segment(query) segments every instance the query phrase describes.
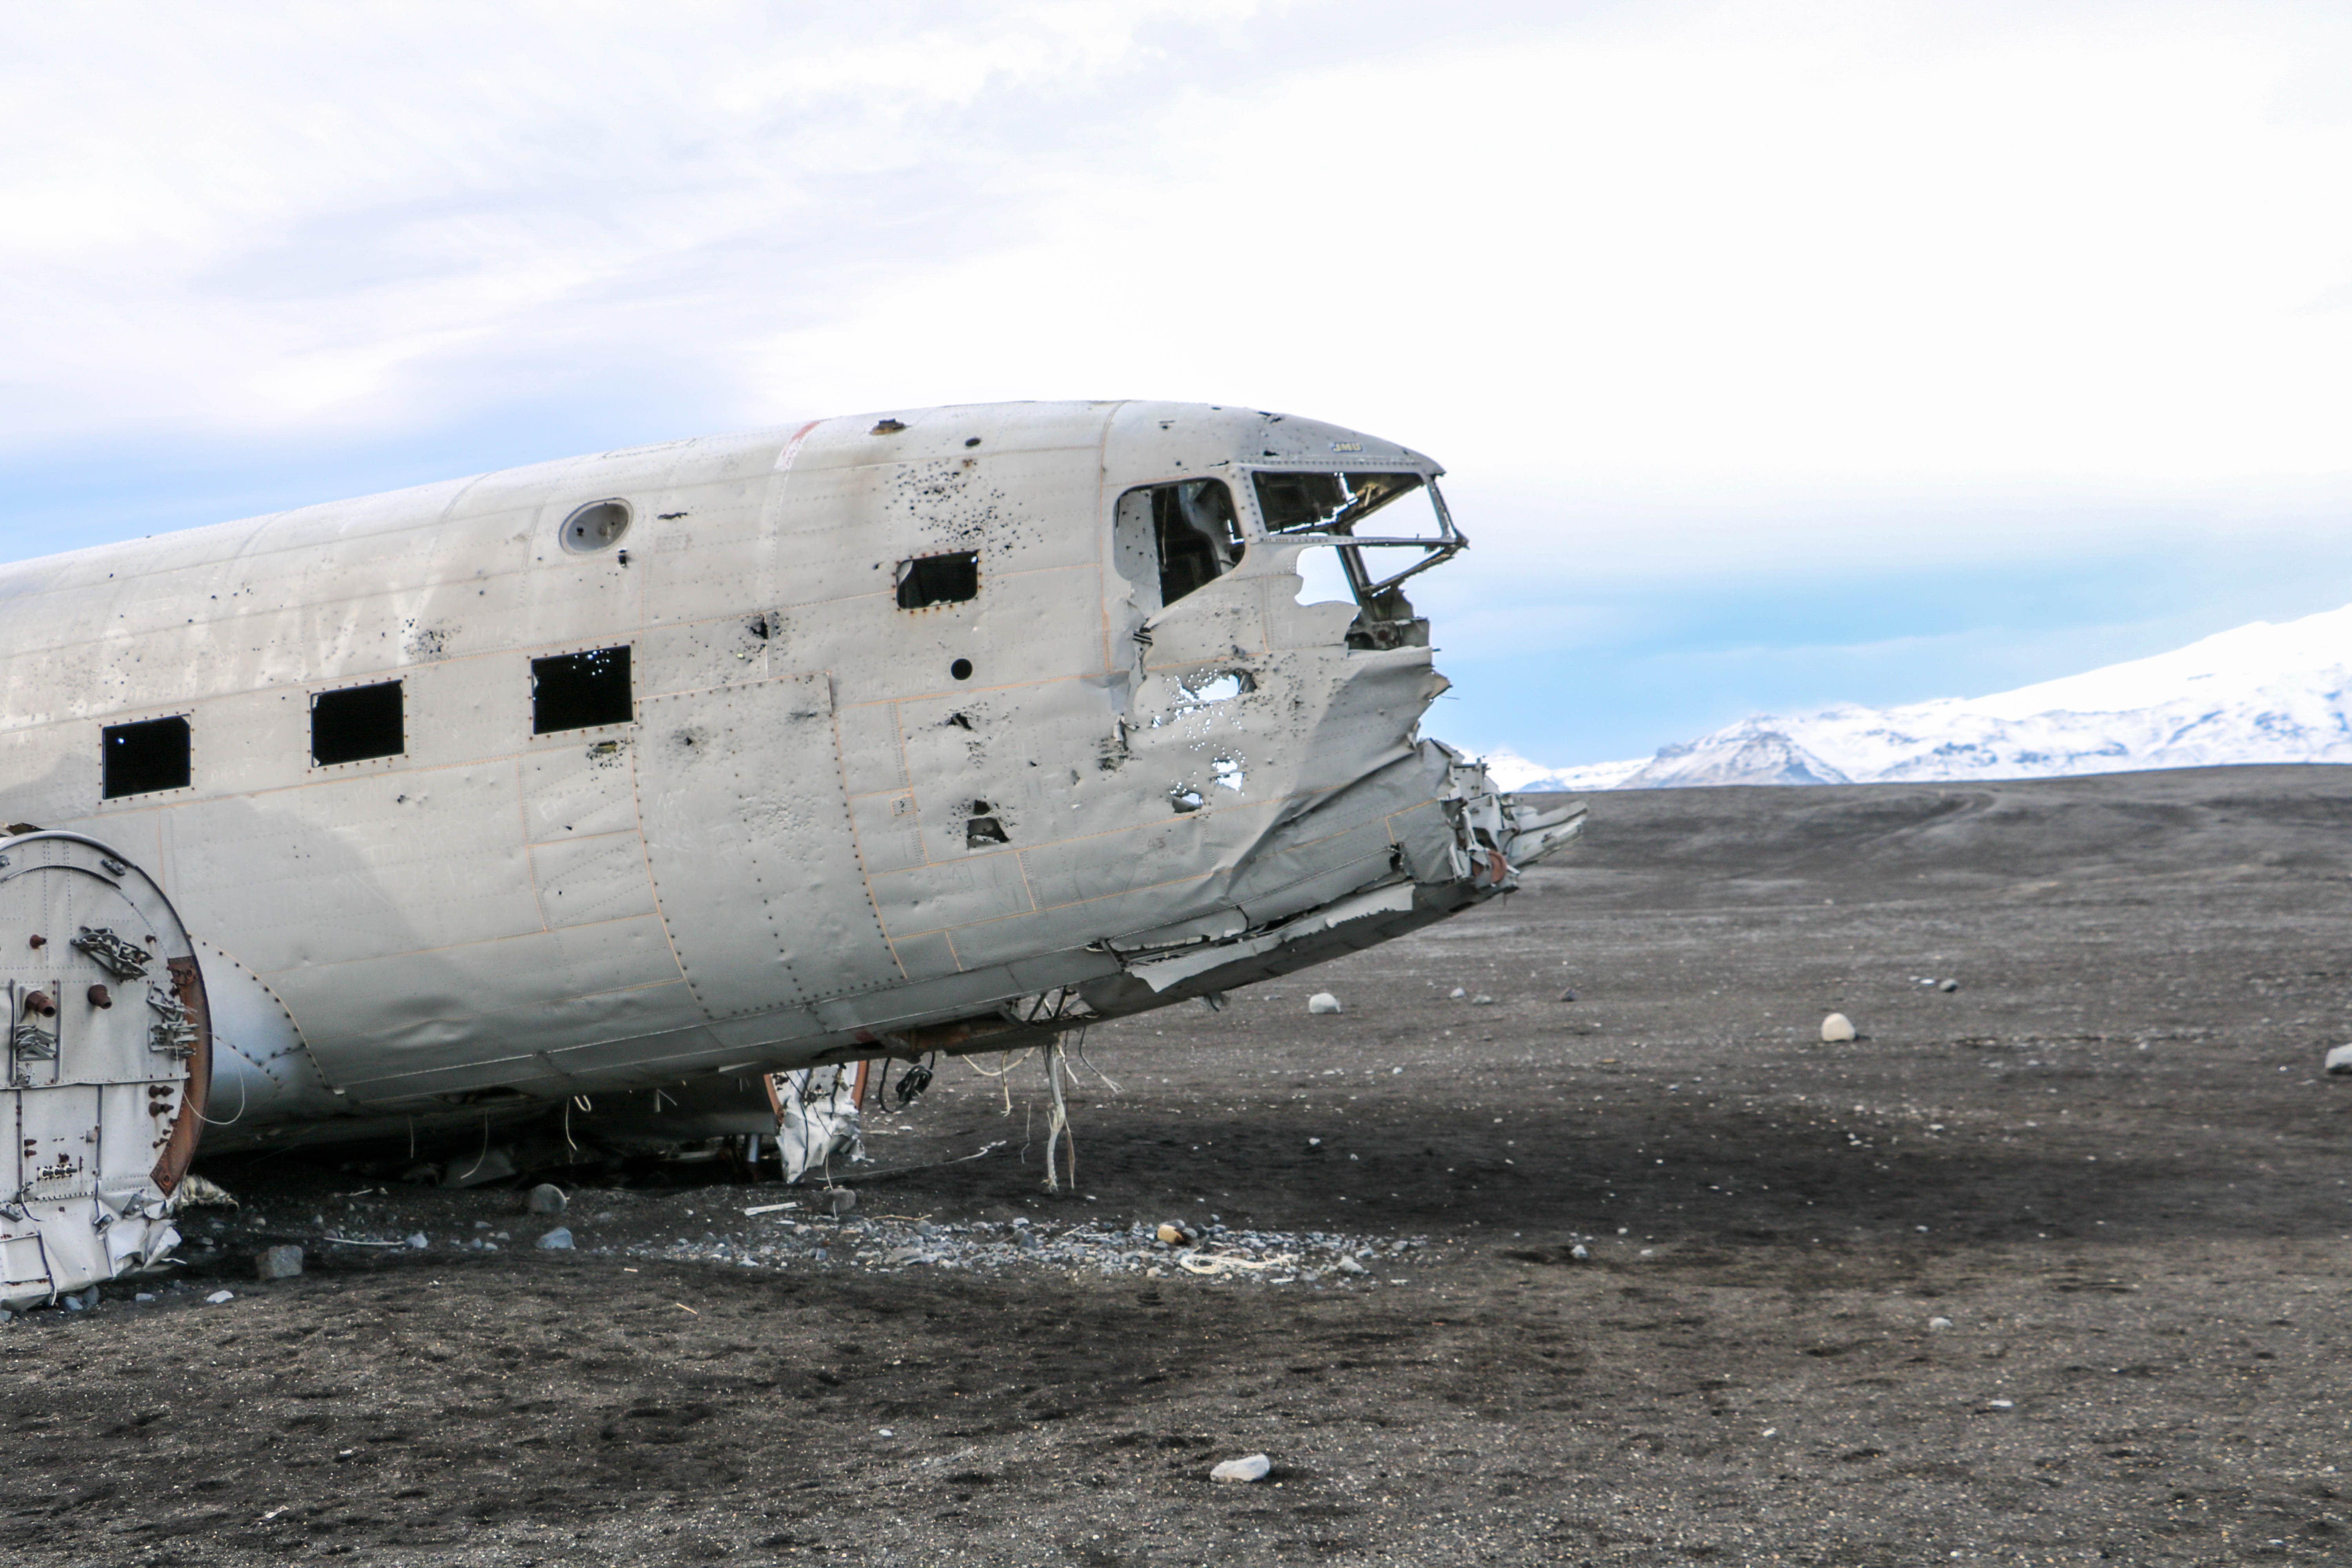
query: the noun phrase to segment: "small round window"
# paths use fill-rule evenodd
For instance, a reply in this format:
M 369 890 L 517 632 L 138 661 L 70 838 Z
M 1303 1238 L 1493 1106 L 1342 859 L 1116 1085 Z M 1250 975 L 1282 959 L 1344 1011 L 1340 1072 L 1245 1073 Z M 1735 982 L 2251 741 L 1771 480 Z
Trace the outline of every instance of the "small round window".
M 563 548 L 572 552 L 585 553 L 603 550 L 618 542 L 626 533 L 633 517 L 626 502 L 617 500 L 605 500 L 585 505 L 573 511 L 562 526 L 561 538 Z

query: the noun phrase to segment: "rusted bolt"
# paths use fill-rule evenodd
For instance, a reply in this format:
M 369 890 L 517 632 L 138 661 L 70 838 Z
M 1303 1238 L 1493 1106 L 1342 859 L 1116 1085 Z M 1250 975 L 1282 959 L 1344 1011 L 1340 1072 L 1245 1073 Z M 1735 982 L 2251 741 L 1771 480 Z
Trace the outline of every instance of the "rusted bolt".
M 33 991 L 26 994 L 24 1005 L 26 1014 L 43 1016 L 54 1016 L 57 1011 L 56 1004 L 44 992 Z
M 110 1008 L 112 1005 L 111 997 L 106 986 L 102 984 L 94 984 L 89 986 L 87 994 L 89 1002 L 93 1005 L 102 1009 Z
M 29 945 L 34 949 L 37 950 L 46 946 L 47 940 L 43 935 L 34 934 L 29 939 Z

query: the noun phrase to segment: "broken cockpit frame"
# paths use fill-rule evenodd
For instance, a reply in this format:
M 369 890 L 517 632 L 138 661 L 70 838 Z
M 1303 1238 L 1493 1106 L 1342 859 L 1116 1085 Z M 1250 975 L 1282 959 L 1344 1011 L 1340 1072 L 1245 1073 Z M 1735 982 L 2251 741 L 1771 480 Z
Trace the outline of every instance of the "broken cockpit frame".
M 1408 579 L 1448 561 L 1468 546 L 1468 541 L 1454 525 L 1433 477 L 1410 471 L 1256 470 L 1251 474 L 1264 526 L 1271 536 L 1331 543 L 1361 613 L 1348 633 L 1349 647 L 1362 649 L 1427 645 L 1427 621 L 1418 618 L 1400 586 Z M 1357 530 L 1371 515 L 1416 492 L 1426 494 L 1434 531 L 1390 534 L 1360 534 Z M 1423 553 L 1401 570 L 1381 576 L 1366 563 L 1366 549 L 1412 549 Z

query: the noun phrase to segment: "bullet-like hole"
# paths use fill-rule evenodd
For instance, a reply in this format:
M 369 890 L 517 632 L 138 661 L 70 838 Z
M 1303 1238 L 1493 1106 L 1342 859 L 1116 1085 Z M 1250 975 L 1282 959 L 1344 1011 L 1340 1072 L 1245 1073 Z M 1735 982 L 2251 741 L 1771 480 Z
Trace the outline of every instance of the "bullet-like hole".
M 967 448 L 975 447 L 982 443 L 981 437 L 974 437 L 967 438 L 964 444 Z
M 953 679 L 960 681 L 969 679 L 973 672 L 973 666 L 968 658 L 959 658 L 950 664 L 950 673 Z

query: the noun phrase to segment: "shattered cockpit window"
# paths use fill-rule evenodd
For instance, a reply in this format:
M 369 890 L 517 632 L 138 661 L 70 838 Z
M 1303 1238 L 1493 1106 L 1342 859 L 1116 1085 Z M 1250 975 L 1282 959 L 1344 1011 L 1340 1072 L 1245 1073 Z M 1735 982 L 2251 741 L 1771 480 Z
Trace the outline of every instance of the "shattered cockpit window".
M 1297 566 L 1303 584 L 1300 603 L 1323 603 L 1349 596 L 1362 611 L 1347 635 L 1350 647 L 1381 649 L 1426 644 L 1426 626 L 1400 589 L 1407 579 L 1449 559 L 1468 543 L 1453 523 L 1433 479 L 1415 471 L 1350 471 L 1271 469 L 1253 472 L 1254 491 L 1269 536 L 1307 539 L 1318 547 L 1301 552 Z
M 1231 491 L 1221 479 L 1197 479 L 1142 488 L 1127 492 L 1118 502 L 1116 527 L 1122 562 L 1148 548 L 1153 563 L 1161 607 L 1174 603 L 1238 565 L 1245 548 Z
M 1299 472 L 1259 471 L 1253 476 L 1259 505 L 1268 532 L 1317 532 L 1350 533 L 1360 520 L 1423 486 L 1424 477 L 1416 472 Z

